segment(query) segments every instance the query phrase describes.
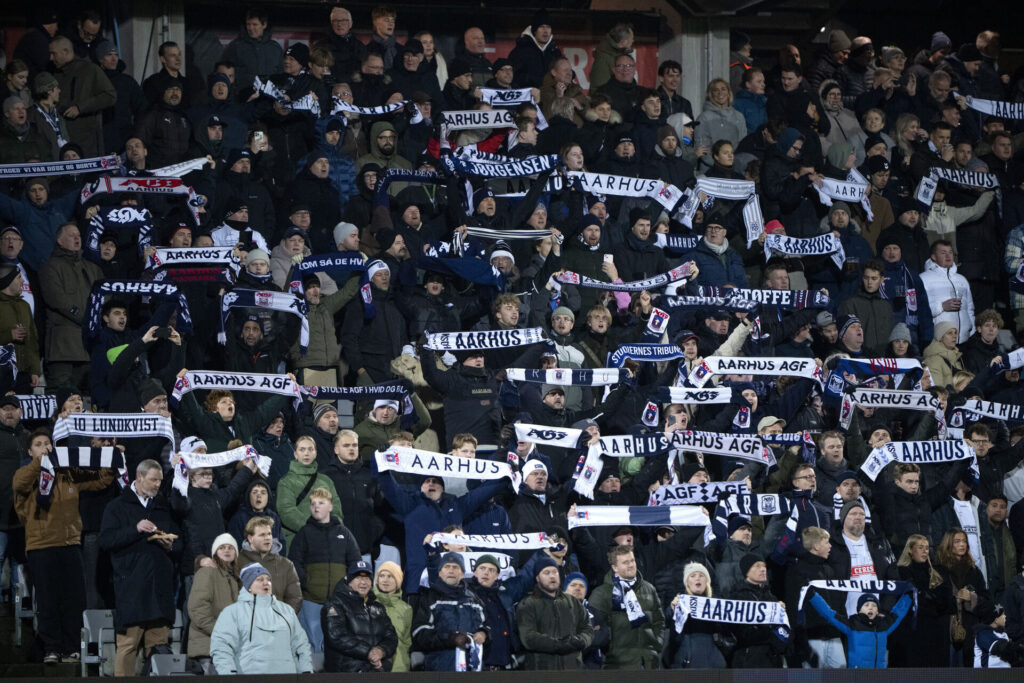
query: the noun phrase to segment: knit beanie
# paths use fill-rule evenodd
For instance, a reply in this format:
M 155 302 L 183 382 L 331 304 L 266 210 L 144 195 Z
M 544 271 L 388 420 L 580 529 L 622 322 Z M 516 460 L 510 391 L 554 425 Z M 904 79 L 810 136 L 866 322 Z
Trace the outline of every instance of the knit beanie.
M 831 31 L 828 36 L 828 51 L 832 53 L 850 49 L 852 45 L 851 41 L 844 31 L 836 29 Z
M 753 566 L 759 562 L 764 562 L 763 558 L 753 553 L 748 553 L 739 559 L 739 564 L 741 576 L 745 579 Z
M 580 572 L 572 572 L 567 574 L 563 583 L 563 591 L 567 590 L 569 586 L 572 582 L 577 580 L 582 581 L 585 587 L 585 591 L 589 591 L 589 584 L 585 576 Z
M 851 510 L 857 507 L 864 509 L 863 504 L 858 500 L 845 502 L 840 511 L 839 519 L 840 527 L 844 524 L 847 516 Z
M 500 571 L 501 567 L 499 562 L 494 555 L 488 553 L 480 556 L 476 563 L 476 568 L 483 564 L 489 564 L 493 565 L 496 569 Z
M 459 553 L 453 552 L 447 552 L 441 558 L 438 567 L 441 568 L 448 564 L 454 564 L 458 566 L 463 573 L 465 573 L 465 566 L 463 558 Z
M 270 575 L 270 572 L 259 563 L 252 563 L 243 568 L 240 573 L 240 578 L 245 590 L 248 591 L 255 580 L 262 575 Z
M 697 562 L 690 562 L 685 565 L 683 573 L 684 585 L 686 580 L 692 573 L 702 573 L 706 578 L 709 587 L 711 583 L 711 575 L 705 565 Z
M 544 555 L 537 560 L 534 565 L 533 571 L 534 581 L 537 578 L 542 570 L 548 567 L 557 567 L 555 561 L 546 555 Z
M 385 561 L 378 566 L 376 572 L 374 583 L 376 587 L 379 575 L 382 570 L 385 570 L 389 572 L 395 577 L 397 586 L 396 590 L 400 595 L 404 579 L 404 573 L 397 563 L 390 561 Z
M 222 533 L 215 538 L 211 547 L 211 557 L 216 556 L 218 549 L 224 545 L 231 545 L 235 550 L 237 555 L 239 547 L 236 540 L 230 533 Z
M 874 593 L 866 592 L 861 595 L 858 599 L 857 604 L 857 611 L 859 612 L 864 605 L 870 602 L 876 603 L 876 609 L 879 602 L 878 598 Z
M 155 398 L 162 396 L 166 396 L 167 394 L 160 382 L 152 378 L 142 383 L 139 389 L 139 400 L 140 406 L 144 406 Z
M 889 342 L 901 340 L 911 344 L 912 340 L 909 328 L 906 323 L 900 322 L 894 325 L 889 337 Z
M 958 329 L 956 325 L 947 321 L 942 321 L 934 324 L 934 334 L 933 336 L 934 340 L 941 340 L 944 335 L 951 329 Z
M 353 233 L 358 233 L 358 229 L 354 224 L 346 222 L 340 222 L 335 225 L 333 231 L 334 243 L 336 245 L 342 242 Z

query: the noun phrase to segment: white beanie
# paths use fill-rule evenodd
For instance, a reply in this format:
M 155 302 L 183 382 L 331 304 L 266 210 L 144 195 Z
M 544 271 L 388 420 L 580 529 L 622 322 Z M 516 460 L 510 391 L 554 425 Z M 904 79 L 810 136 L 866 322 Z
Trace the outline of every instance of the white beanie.
M 367 267 L 367 279 L 371 281 L 376 273 L 382 270 L 386 270 L 390 275 L 390 269 L 386 263 L 378 259 L 369 263 Z
M 207 444 L 198 436 L 191 436 L 183 439 L 180 443 L 180 452 L 185 453 L 195 453 L 200 448 L 207 448 Z
M 216 556 L 217 550 L 224 545 L 229 545 L 234 547 L 237 555 L 239 548 L 236 540 L 230 533 L 222 533 L 215 538 L 212 544 L 211 551 L 211 557 Z
M 376 400 L 373 407 L 374 412 L 377 408 L 384 407 L 391 407 L 398 413 L 400 405 L 397 400 L 382 400 Z
M 524 478 L 536 471 L 543 471 L 547 476 L 548 470 L 544 462 L 538 459 L 531 459 L 526 462 L 523 468 L 523 474 Z

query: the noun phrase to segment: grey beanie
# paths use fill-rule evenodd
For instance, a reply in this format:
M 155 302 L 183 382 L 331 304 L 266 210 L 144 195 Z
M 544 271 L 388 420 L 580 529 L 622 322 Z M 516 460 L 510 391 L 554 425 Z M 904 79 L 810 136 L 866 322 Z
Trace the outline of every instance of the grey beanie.
M 894 325 L 888 340 L 890 342 L 901 340 L 912 344 L 912 340 L 909 328 L 906 323 L 900 322 Z
M 354 232 L 358 232 L 358 228 L 354 224 L 346 222 L 340 222 L 334 227 L 333 234 L 335 246 L 345 240 L 348 236 Z

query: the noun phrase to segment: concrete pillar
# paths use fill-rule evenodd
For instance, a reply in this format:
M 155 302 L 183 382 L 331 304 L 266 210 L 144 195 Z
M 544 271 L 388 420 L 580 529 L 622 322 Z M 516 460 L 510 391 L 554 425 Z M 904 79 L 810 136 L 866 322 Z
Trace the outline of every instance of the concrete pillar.
M 158 57 L 158 49 L 160 44 L 166 41 L 174 41 L 185 50 L 185 26 L 183 0 L 137 0 L 123 5 L 129 15 L 119 24 L 122 58 L 130 66 L 133 77 L 141 83 L 145 78 L 159 71 L 161 67 Z M 189 66 L 186 62 L 183 66 L 187 73 Z M 147 50 L 150 57 L 147 61 Z
M 689 100 L 693 106 L 695 115 L 699 115 L 703 107 L 706 84 L 712 79 L 718 77 L 728 79 L 728 28 L 715 19 L 697 18 L 688 18 L 683 20 L 681 32 L 659 46 L 659 60 L 676 59 L 682 66 L 682 82 L 680 88 L 680 94 Z

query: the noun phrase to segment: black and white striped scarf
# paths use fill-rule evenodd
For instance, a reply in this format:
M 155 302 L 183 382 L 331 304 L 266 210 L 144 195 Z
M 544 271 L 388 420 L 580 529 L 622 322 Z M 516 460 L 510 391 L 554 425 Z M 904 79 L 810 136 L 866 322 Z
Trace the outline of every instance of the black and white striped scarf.
M 42 455 L 37 501 L 42 508 L 49 509 L 51 503 L 57 468 L 106 469 L 110 468 L 118 470 L 120 484 L 122 488 L 128 485 L 126 465 L 122 451 L 115 447 L 84 447 L 72 448 L 59 446 L 51 453 Z

